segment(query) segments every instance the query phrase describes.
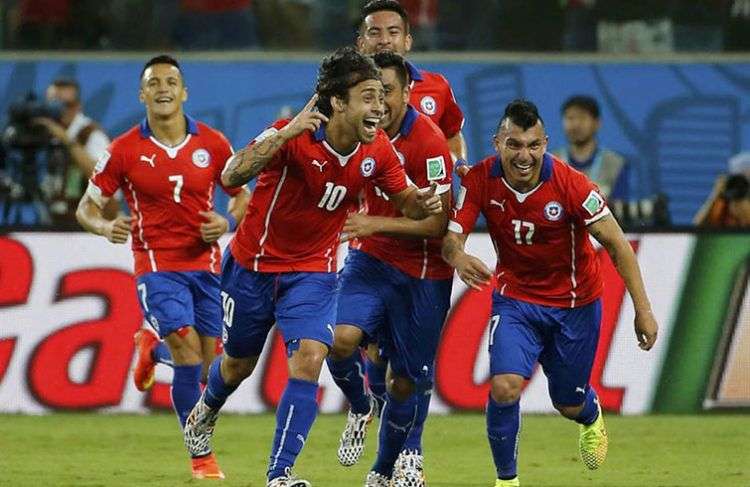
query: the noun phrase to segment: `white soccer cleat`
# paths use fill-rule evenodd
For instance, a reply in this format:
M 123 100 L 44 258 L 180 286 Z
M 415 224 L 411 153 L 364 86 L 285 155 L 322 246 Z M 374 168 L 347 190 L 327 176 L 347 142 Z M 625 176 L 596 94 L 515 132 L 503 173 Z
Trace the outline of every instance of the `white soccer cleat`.
M 375 471 L 370 471 L 367 476 L 365 482 L 364 487 L 391 487 L 391 479 Z
M 361 457 L 363 453 L 368 426 L 377 415 L 377 403 L 374 398 L 370 395 L 370 410 L 364 414 L 355 414 L 350 411 L 348 412 L 346 425 L 340 439 L 340 443 L 337 453 L 340 464 L 347 467 L 355 465 Z
M 423 456 L 416 451 L 412 450 L 406 450 L 401 452 L 395 463 L 393 471 L 393 477 L 391 487 L 426 487 L 423 466 Z
M 285 475 L 273 479 L 268 481 L 267 487 L 311 487 L 312 485 L 309 481 L 302 479 L 298 478 L 291 473 L 291 468 L 287 467 L 285 471 Z
M 204 403 L 204 395 L 202 395 L 192 410 L 186 422 L 184 430 L 184 443 L 192 457 L 199 457 L 207 455 L 211 453 L 211 439 L 213 435 L 215 424 L 218 418 L 219 410 L 214 410 Z

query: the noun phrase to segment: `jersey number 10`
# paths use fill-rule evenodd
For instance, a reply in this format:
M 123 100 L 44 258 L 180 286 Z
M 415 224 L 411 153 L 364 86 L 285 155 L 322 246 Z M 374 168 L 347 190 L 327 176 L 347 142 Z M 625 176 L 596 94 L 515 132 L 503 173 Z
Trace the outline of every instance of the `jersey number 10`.
M 342 202 L 347 192 L 347 188 L 344 186 L 335 185 L 331 182 L 325 182 L 326 185 L 324 194 L 317 206 L 322 209 L 325 209 L 331 211 L 335 210 Z

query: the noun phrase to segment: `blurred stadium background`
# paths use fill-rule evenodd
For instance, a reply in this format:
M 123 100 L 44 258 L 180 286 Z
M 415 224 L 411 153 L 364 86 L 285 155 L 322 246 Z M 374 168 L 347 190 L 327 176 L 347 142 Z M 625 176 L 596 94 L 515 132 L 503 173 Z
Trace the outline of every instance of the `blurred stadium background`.
M 689 455 L 690 445 L 671 441 L 682 433 L 698 442 L 730 433 L 729 441 L 717 443 L 705 461 L 724 456 L 736 459 L 750 452 L 750 229 L 695 229 L 691 222 L 733 156 L 750 150 L 750 0 L 667 0 L 644 3 L 612 0 L 403 0 L 410 10 L 416 43 L 411 60 L 448 78 L 467 119 L 464 128 L 471 162 L 490 154 L 490 137 L 504 104 L 521 96 L 538 103 L 554 148 L 565 144 L 559 108 L 571 94 L 587 94 L 597 99 L 602 109 L 601 143 L 625 156 L 631 168 L 631 190 L 625 203 L 636 211 L 623 220 L 637 254 L 661 329 L 657 346 L 649 355 L 638 351 L 632 331 L 633 308 L 608 257 L 602 254 L 606 284 L 602 334 L 592 380 L 608 413 L 640 416 L 654 426 L 639 430 L 635 423 L 616 423 L 621 436 L 657 434 L 653 447 L 683 461 L 653 467 L 659 476 L 611 476 L 625 461 L 600 478 L 554 477 L 554 469 L 570 468 L 547 452 L 533 460 L 533 445 L 543 445 L 543 429 L 530 427 L 526 458 L 553 469 L 535 485 L 750 485 L 748 461 L 732 464 L 721 481 L 705 483 L 689 472 L 708 468 Z M 359 0 L 103 0 L 5 0 L 0 7 L 0 128 L 7 126 L 9 106 L 33 92 L 41 96 L 55 78 L 68 77 L 80 81 L 84 109 L 112 138 L 142 119 L 143 109 L 136 96 L 142 63 L 156 52 L 174 53 L 182 63 L 190 95 L 186 111 L 224 132 L 236 148 L 245 144 L 275 118 L 295 111 L 311 96 L 318 62 L 327 51 L 354 41 Z M 50 434 L 58 425 L 87 420 L 81 416 L 53 415 L 49 418 L 20 418 L 10 415 L 84 411 L 90 414 L 143 413 L 168 410 L 170 370 L 158 369 L 156 387 L 146 396 L 136 391 L 130 378 L 133 355 L 132 333 L 141 326 L 129 249 L 110 245 L 72 225 L 1 224 L 0 237 L 0 458 L 19 472 L 0 485 L 27 485 L 32 479 L 20 466 L 24 444 L 33 449 L 50 441 L 72 441 L 70 437 Z M 473 436 L 451 452 L 446 436 L 428 436 L 427 442 L 449 458 L 480 457 L 482 478 L 493 479 L 480 413 L 487 395 L 487 296 L 469 293 L 456 281 L 453 304 L 438 357 L 435 413 L 452 413 L 439 427 L 465 431 L 459 412 L 468 411 Z M 285 355 L 278 337 L 272 337 L 258 372 L 229 400 L 227 411 L 263 414 L 276 406 L 286 376 Z M 522 407 L 525 412 L 552 413 L 542 373 L 535 374 L 524 392 Z M 339 414 L 345 402 L 326 372 L 320 410 Z M 42 481 L 46 485 L 116 485 L 115 474 L 88 484 L 86 473 Z M 172 419 L 153 423 L 179 464 L 180 447 Z M 479 233 L 469 238 L 469 247 L 490 264 L 494 262 L 491 241 Z M 660 417 L 667 414 L 695 415 L 672 429 L 659 429 Z M 145 417 L 128 422 L 101 422 L 102 428 L 141 428 Z M 228 450 L 268 444 L 264 435 L 262 443 L 237 439 Z M 109 471 L 105 459 L 94 457 L 86 468 Z M 447 471 L 436 485 L 485 485 L 451 480 Z M 35 469 L 54 463 L 42 448 Z M 13 175 L 3 151 L 0 179 Z M 634 456 L 643 446 L 632 439 L 624 444 Z M 259 479 L 263 461 L 257 454 L 252 468 Z M 319 460 L 336 469 L 332 452 Z M 266 415 L 261 427 L 267 435 L 273 421 Z M 83 440 L 75 446 L 84 452 L 93 445 Z M 731 426 L 714 429 L 717 419 Z M 138 477 L 130 485 L 147 483 Z

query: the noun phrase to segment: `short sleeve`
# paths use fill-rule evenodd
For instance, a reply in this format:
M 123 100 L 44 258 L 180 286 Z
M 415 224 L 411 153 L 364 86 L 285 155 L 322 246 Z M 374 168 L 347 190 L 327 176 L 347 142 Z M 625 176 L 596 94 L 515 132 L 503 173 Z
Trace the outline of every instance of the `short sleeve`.
M 469 172 L 462 180 L 453 208 L 451 217 L 447 229 L 456 233 L 468 234 L 472 231 L 482 207 L 482 196 L 483 192 L 482 181 L 486 179 L 482 177 L 483 167 L 476 167 Z
M 456 101 L 455 97 L 451 88 L 447 81 L 443 78 L 446 87 L 445 100 L 445 109 L 439 121 L 439 125 L 444 134 L 447 139 L 450 139 L 462 130 L 464 122 L 464 117 L 462 111 Z
M 571 173 L 570 179 L 571 187 L 569 188 L 570 200 L 570 211 L 573 217 L 576 221 L 585 225 L 589 225 L 611 214 L 606 202 L 606 199 L 597 186 L 582 173 Z
M 373 183 L 384 191 L 389 195 L 397 194 L 408 188 L 407 177 L 394 148 L 389 142 L 384 142 L 381 161 L 376 161 L 375 176 L 373 179 Z
M 410 172 L 413 178 L 413 182 L 420 188 L 427 188 L 434 182 L 438 184 L 436 194 L 442 194 L 450 190 L 451 186 L 453 170 L 453 161 L 447 143 L 443 137 L 436 134 L 422 144 L 420 153 L 417 161 L 409 161 L 409 166 L 416 169 Z
M 89 156 L 96 160 L 98 160 L 107 149 L 110 144 L 110 141 L 106 134 L 101 130 L 94 130 L 87 139 L 85 146 L 85 150 Z
M 100 207 L 104 205 L 102 198 L 110 198 L 121 186 L 124 180 L 124 158 L 122 152 L 113 144 L 101 154 L 95 166 L 94 171 L 91 177 L 87 191 L 89 195 Z
M 242 187 L 235 187 L 229 188 L 224 185 L 221 180 L 221 175 L 223 172 L 229 159 L 234 153 L 234 151 L 230 143 L 221 132 L 216 131 L 216 142 L 214 148 L 214 153 L 212 156 L 218 163 L 218 168 L 216 180 L 225 192 L 231 196 L 235 196 L 242 191 Z

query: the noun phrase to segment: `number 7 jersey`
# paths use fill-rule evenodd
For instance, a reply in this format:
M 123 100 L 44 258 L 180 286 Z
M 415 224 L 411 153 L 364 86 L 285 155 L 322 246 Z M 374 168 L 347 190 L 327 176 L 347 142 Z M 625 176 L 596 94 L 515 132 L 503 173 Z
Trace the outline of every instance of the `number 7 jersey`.
M 498 292 L 502 295 L 531 303 L 564 308 L 586 305 L 601 296 L 602 286 L 598 260 L 586 227 L 610 214 L 603 197 L 596 186 L 586 176 L 550 154 L 544 154 L 542 161 L 540 184 L 529 192 L 520 193 L 512 188 L 505 180 L 499 156 L 490 157 L 475 165 L 463 180 L 449 224 L 449 231 L 466 234 L 471 232 L 480 211 L 485 215 L 489 232 L 497 253 L 496 275 Z
M 258 272 L 333 272 L 337 270 L 336 255 L 341 230 L 348 213 L 357 210 L 361 190 L 369 183 L 375 184 L 388 194 L 395 194 L 407 189 L 406 175 L 396 153 L 385 133 L 379 129 L 374 142 L 367 144 L 358 143 L 349 155 L 340 155 L 325 141 L 325 125 L 315 132 L 306 131 L 283 145 L 260 174 L 245 216 L 230 246 L 233 257 L 247 269 Z M 277 132 L 287 124 L 287 119 L 274 124 L 255 139 L 254 143 Z
M 87 192 L 97 203 L 101 203 L 101 197 L 111 197 L 121 187 L 132 215 L 131 233 L 136 275 L 160 271 L 207 271 L 218 273 L 222 264 L 218 243 L 208 244 L 202 240 L 199 226 L 207 220 L 199 212 L 214 210 L 214 192 L 225 164 L 232 153 L 231 145 L 221 133 L 186 116 L 188 133 L 182 143 L 174 147 L 167 147 L 154 138 L 146 120 L 115 139 L 108 150 L 98 162 L 90 181 Z M 240 192 L 239 187 L 225 190 L 233 196 Z

